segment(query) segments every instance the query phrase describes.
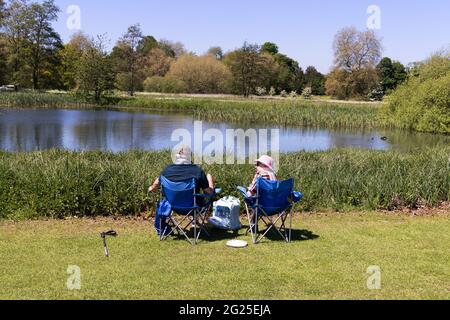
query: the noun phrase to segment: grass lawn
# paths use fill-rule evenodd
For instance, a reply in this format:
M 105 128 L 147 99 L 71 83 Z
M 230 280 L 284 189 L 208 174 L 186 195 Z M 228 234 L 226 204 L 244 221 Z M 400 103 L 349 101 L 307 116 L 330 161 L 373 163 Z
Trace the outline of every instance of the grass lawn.
M 178 240 L 159 242 L 148 223 L 141 220 L 103 218 L 95 220 L 84 219 L 12 222 L 0 222 L 0 299 L 433 299 L 450 299 L 450 225 L 449 214 L 415 217 L 406 215 L 375 213 L 351 213 L 346 215 L 330 214 L 299 215 L 294 220 L 294 242 L 289 245 L 274 239 L 239 250 L 226 248 L 225 243 L 232 236 L 220 232 L 214 234 L 214 241 L 203 241 L 196 247 L 189 246 L 186 242 Z M 69 291 L 66 286 L 68 265 L 78 265 L 81 269 L 81 291 Z M 382 269 L 382 289 L 378 290 L 367 290 L 368 266 L 377 265 Z M 108 261 L 104 256 L 99 232 L 111 229 L 120 233 L 118 238 L 108 239 L 111 257 Z M 242 231 L 239 238 L 250 240 Z

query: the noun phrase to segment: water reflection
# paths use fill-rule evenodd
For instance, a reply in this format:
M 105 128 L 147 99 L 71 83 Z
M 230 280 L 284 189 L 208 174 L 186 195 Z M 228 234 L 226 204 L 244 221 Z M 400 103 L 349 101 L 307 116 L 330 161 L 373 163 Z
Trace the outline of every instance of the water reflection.
M 171 136 L 174 130 L 182 128 L 187 129 L 192 132 L 194 125 L 193 119 L 189 116 L 178 114 L 143 114 L 112 111 L 70 110 L 0 110 L 0 149 L 10 151 L 29 151 L 56 148 L 71 150 L 97 150 L 118 152 L 132 149 L 155 150 L 167 149 L 175 146 L 171 141 Z M 421 134 L 404 131 L 389 130 L 373 131 L 335 130 L 304 128 L 283 128 L 280 132 L 280 148 L 282 152 L 326 150 L 338 147 L 354 147 L 381 150 L 395 149 L 406 150 L 428 146 L 445 145 L 450 143 L 450 137 L 441 135 Z M 222 123 L 203 123 L 203 130 L 214 128 L 224 133 L 226 129 L 238 129 L 238 127 Z M 388 137 L 387 141 L 380 140 L 382 136 Z M 261 126 L 254 129 L 268 129 Z M 249 129 L 245 126 L 240 129 Z

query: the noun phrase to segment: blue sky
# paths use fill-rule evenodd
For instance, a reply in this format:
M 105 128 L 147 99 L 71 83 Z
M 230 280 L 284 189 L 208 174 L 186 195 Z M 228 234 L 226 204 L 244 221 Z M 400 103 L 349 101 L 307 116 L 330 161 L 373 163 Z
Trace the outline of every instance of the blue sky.
M 60 18 L 55 26 L 66 42 L 73 32 L 65 26 L 69 15 L 65 12 L 69 5 L 78 5 L 81 10 L 81 30 L 91 35 L 106 33 L 113 44 L 127 28 L 131 24 L 140 23 L 144 33 L 160 38 L 183 42 L 188 50 L 201 54 L 210 47 L 219 45 L 226 51 L 240 47 L 244 41 L 261 44 L 268 40 L 279 45 L 280 51 L 296 59 L 304 69 L 307 65 L 313 65 L 323 72 L 328 72 L 333 62 L 332 43 L 335 34 L 341 27 L 354 26 L 361 30 L 366 28 L 368 18 L 367 9 L 369 5 L 377 5 L 381 11 L 381 29 L 376 32 L 383 38 L 384 55 L 405 63 L 426 59 L 432 52 L 450 44 L 450 0 L 397 0 L 393 1 L 381 0 L 344 0 L 340 1 L 322 0 L 315 1 L 289 0 L 270 1 L 262 0 L 229 0 L 225 1 L 205 0 L 165 0 L 129 0 L 125 1 L 97 0 L 55 0 L 61 11 Z

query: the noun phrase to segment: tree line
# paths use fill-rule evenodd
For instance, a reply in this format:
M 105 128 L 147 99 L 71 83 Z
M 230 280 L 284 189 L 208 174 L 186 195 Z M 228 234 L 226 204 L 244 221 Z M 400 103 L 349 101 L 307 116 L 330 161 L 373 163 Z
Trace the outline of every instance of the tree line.
M 152 36 L 144 34 L 139 24 L 130 26 L 111 50 L 107 50 L 108 39 L 103 35 L 92 37 L 80 32 L 73 35 L 70 41 L 65 45 L 51 24 L 57 20 L 59 9 L 52 0 L 46 0 L 40 3 L 26 0 L 12 0 L 7 3 L 0 1 L 0 84 L 14 84 L 21 88 L 31 88 L 37 90 L 55 89 L 79 92 L 93 96 L 97 101 L 106 93 L 115 89 L 126 92 L 131 95 L 139 91 L 174 93 L 227 93 L 244 95 L 294 95 L 304 92 L 314 95 L 329 95 L 342 99 L 356 98 L 367 99 L 380 99 L 387 93 L 393 90 L 407 78 L 407 69 L 401 63 L 382 57 L 381 42 L 372 31 L 361 32 L 353 28 L 345 28 L 338 32 L 333 45 L 335 58 L 333 69 L 328 75 L 321 74 L 315 67 L 310 66 L 303 70 L 297 61 L 282 53 L 275 43 L 267 42 L 261 45 L 248 43 L 233 51 L 225 52 L 219 47 L 212 47 L 205 54 L 199 55 L 187 51 L 182 43 L 156 39 Z

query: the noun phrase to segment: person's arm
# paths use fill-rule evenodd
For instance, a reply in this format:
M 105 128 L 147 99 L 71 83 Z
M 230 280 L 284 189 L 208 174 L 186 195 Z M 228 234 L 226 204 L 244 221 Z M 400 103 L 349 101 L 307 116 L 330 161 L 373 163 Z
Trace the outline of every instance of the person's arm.
M 212 175 L 208 174 L 207 177 L 208 185 L 209 187 L 203 190 L 204 192 L 205 193 L 209 195 L 214 195 L 215 191 L 215 187 L 214 178 L 213 179 Z
M 257 180 L 259 177 L 258 173 L 257 173 L 254 178 L 251 184 L 248 189 L 248 196 L 252 197 L 253 196 L 256 194 L 256 188 Z
M 152 192 L 152 193 L 158 190 L 159 190 L 160 186 L 160 180 L 158 177 L 150 187 L 149 186 L 148 192 Z

